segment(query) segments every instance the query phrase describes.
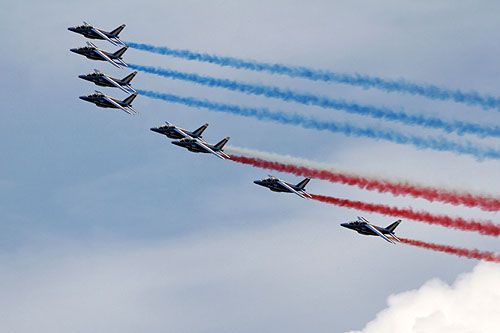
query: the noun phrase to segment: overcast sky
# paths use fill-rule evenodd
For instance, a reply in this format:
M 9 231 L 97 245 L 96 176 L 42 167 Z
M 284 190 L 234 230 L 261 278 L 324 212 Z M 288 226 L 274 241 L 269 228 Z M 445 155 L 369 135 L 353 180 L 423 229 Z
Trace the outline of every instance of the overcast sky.
M 471 157 L 270 123 L 137 97 L 133 106 L 141 113 L 134 117 L 115 110 L 98 108 L 77 98 L 94 91 L 97 87 L 76 77 L 97 68 L 115 77 L 123 77 L 132 71 L 115 69 L 108 63 L 91 61 L 68 51 L 85 43 L 85 38 L 66 30 L 84 20 L 109 31 L 124 23 L 123 40 L 242 58 L 397 79 L 499 95 L 498 37 L 500 4 L 495 1 L 180 1 L 105 2 L 29 1 L 4 3 L 0 16 L 3 33 L 0 69 L 2 76 L 0 204 L 0 332 L 347 332 L 492 332 L 499 327 L 498 316 L 488 315 L 500 312 L 499 267 L 403 245 L 392 246 L 374 237 L 363 237 L 338 225 L 361 215 L 384 227 L 397 218 L 360 212 L 269 191 L 251 182 L 267 175 L 268 171 L 182 150 L 149 129 L 167 120 L 190 130 L 209 122 L 204 138 L 214 143 L 229 135 L 231 145 L 296 156 L 378 175 L 495 194 L 500 187 L 499 160 L 478 161 Z M 129 49 L 123 57 L 127 62 L 275 86 L 422 114 L 485 124 L 498 124 L 498 111 L 400 94 L 219 67 Z M 335 111 L 210 88 L 139 73 L 132 83 L 138 88 L 253 107 L 262 106 L 332 120 L 391 128 L 418 135 L 441 135 L 440 131 L 409 127 Z M 497 220 L 497 213 L 375 193 L 313 179 L 306 188 L 312 193 L 418 209 L 464 217 Z M 407 238 L 500 252 L 497 239 L 404 220 L 396 233 Z M 447 135 L 449 139 L 500 148 L 496 140 Z M 116 89 L 98 89 L 119 99 L 126 96 Z M 292 175 L 273 173 L 293 183 L 302 180 Z M 103 41 L 95 43 L 112 52 L 117 48 Z M 479 313 L 470 309 L 489 309 Z

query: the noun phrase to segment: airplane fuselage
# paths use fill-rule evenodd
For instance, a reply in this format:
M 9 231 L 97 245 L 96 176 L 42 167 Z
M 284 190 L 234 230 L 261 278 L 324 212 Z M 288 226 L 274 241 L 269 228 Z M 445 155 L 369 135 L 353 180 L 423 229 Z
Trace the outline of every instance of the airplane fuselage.
M 104 40 L 104 38 L 93 31 L 92 28 L 86 28 L 72 27 L 67 29 L 71 31 L 82 35 L 90 39 L 95 39 Z M 104 31 L 100 30 L 98 30 L 109 38 L 111 38 L 116 37 Z
M 199 146 L 194 142 L 186 141 L 172 141 L 171 143 L 178 146 L 185 148 L 192 152 L 199 153 L 210 153 L 210 152 L 204 149 Z M 206 144 L 208 147 L 215 151 L 219 150 L 213 146 Z
M 103 108 L 117 108 L 116 106 L 110 103 L 104 99 L 99 97 L 93 97 L 85 96 L 81 96 L 80 99 L 93 103 L 97 106 Z M 123 103 L 122 101 L 113 99 L 116 102 L 121 105 L 125 107 L 129 105 Z
M 72 48 L 74 49 L 70 49 L 70 51 L 84 56 L 88 58 L 89 59 L 94 60 L 107 61 L 106 59 L 101 56 L 98 52 L 91 48 Z M 115 60 L 116 59 L 120 59 L 115 54 L 106 52 L 107 51 L 100 51 L 102 52 L 111 59 Z
M 102 76 L 100 75 L 79 75 L 79 78 L 92 82 L 97 85 L 99 86 L 106 87 L 116 87 Z M 119 79 L 111 78 L 113 80 L 121 86 L 128 85 Z
M 293 193 L 288 189 L 287 189 L 277 182 L 271 182 L 267 181 L 267 182 L 260 180 L 255 180 L 254 183 L 261 186 L 266 187 L 272 191 L 274 192 L 278 192 Z M 302 189 L 292 184 L 288 183 L 285 183 L 288 185 L 298 192 L 300 192 Z
M 157 128 L 151 128 L 150 130 L 160 134 L 162 134 L 166 136 L 171 139 L 179 140 L 185 138 L 187 134 L 188 136 L 195 137 L 199 138 L 199 136 L 193 134 L 193 133 L 186 131 L 186 135 L 185 136 L 173 127 L 159 127 Z
M 377 236 L 377 234 L 367 227 L 366 224 L 360 223 L 362 224 L 346 223 L 342 223 L 341 226 L 345 227 L 345 228 L 353 230 L 363 235 Z M 390 234 L 392 233 L 388 230 L 380 227 L 374 226 L 378 230 L 383 234 Z

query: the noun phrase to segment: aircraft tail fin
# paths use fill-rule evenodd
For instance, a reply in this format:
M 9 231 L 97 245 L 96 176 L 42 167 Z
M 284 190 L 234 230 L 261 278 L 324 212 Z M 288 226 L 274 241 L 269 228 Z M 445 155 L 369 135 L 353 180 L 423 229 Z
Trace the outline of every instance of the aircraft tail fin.
M 133 78 L 134 78 L 137 73 L 137 71 L 134 71 L 134 72 L 130 74 L 121 80 L 124 82 L 128 84 L 130 83 Z
M 113 35 L 113 36 L 118 37 L 118 34 L 125 28 L 125 24 L 123 24 L 109 33 Z
M 226 137 L 214 146 L 217 150 L 219 150 L 223 148 L 225 144 L 229 141 L 230 137 Z
M 299 182 L 296 186 L 300 188 L 300 189 L 304 189 L 306 185 L 307 185 L 311 178 L 312 177 L 308 177 L 303 180 L 304 181 Z
M 121 58 L 125 52 L 128 48 L 128 46 L 124 46 L 126 47 L 123 47 L 114 53 L 115 56 Z
M 192 132 L 196 136 L 201 136 L 202 134 L 208 126 L 207 122 L 206 124 L 205 124 L 199 128 Z
M 388 229 L 392 234 L 396 228 L 402 221 L 403 220 L 398 220 L 386 227 L 387 231 Z
M 124 98 L 123 103 L 130 105 L 131 105 L 132 101 L 136 98 L 137 94 L 138 93 L 133 93 L 135 94 L 131 95 L 125 99 Z

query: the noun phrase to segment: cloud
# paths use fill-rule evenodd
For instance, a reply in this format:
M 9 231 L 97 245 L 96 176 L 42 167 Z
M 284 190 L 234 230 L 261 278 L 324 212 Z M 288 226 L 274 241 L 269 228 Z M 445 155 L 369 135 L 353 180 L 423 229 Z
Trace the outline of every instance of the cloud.
M 465 273 L 459 276 L 453 285 L 449 285 L 438 279 L 432 279 L 417 290 L 413 290 L 390 296 L 388 300 L 388 308 L 380 312 L 373 321 L 369 322 L 363 330 L 350 333 L 430 333 L 436 332 L 443 333 L 466 333 L 474 332 L 489 333 L 498 332 L 500 325 L 500 284 L 500 265 L 480 263 L 469 273 Z

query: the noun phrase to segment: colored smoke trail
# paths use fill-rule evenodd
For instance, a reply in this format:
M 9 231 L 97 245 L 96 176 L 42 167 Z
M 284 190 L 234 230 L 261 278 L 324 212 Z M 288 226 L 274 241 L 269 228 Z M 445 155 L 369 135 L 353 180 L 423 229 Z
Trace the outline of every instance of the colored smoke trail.
M 475 231 L 483 235 L 496 236 L 496 237 L 500 235 L 500 225 L 496 225 L 489 221 L 466 220 L 459 217 L 452 217 L 445 215 L 436 215 L 422 211 L 415 211 L 410 208 L 400 208 L 379 204 L 367 203 L 359 201 L 355 201 L 327 196 L 311 194 L 313 199 L 321 202 L 328 203 L 333 205 L 355 209 L 373 213 L 377 213 L 390 216 L 410 219 L 416 221 L 424 222 L 430 224 L 439 225 L 450 228 L 467 231 Z
M 447 151 L 459 154 L 466 154 L 471 155 L 479 159 L 483 159 L 489 153 L 491 156 L 493 151 L 481 149 L 473 146 L 469 144 L 465 146 L 450 141 L 443 138 L 421 137 L 408 135 L 389 129 L 383 129 L 376 127 L 369 127 L 361 128 L 345 122 L 322 121 L 309 117 L 305 117 L 295 113 L 288 113 L 281 111 L 272 112 L 265 108 L 253 108 L 243 107 L 236 105 L 212 102 L 189 97 L 182 97 L 175 95 L 143 90 L 137 90 L 140 94 L 151 98 L 160 99 L 169 102 L 183 104 L 191 107 L 204 108 L 214 111 L 230 113 L 248 117 L 252 117 L 261 120 L 279 122 L 277 123 L 299 126 L 309 129 L 322 130 L 326 130 L 335 133 L 342 133 L 347 136 L 364 137 L 383 140 L 399 144 L 412 145 L 419 149 L 432 149 L 440 151 Z M 500 150 L 495 153 L 500 159 Z
M 484 194 L 474 194 L 451 189 L 439 188 L 435 188 L 424 185 L 416 184 L 406 180 L 402 180 L 382 178 L 367 174 L 355 173 L 327 164 L 314 162 L 304 159 L 230 146 L 226 146 L 225 151 L 231 153 L 239 155 L 231 155 L 231 160 L 240 163 L 270 170 L 289 173 L 299 176 L 309 176 L 318 179 L 326 180 L 335 183 L 339 183 L 351 186 L 356 186 L 362 189 L 377 191 L 381 193 L 390 193 L 396 196 L 404 196 L 408 195 L 417 198 L 425 199 L 431 202 L 437 201 L 454 205 L 462 205 L 470 207 L 477 207 L 485 211 L 500 211 L 500 199 Z
M 495 253 L 487 251 L 482 251 L 475 249 L 471 250 L 469 249 L 456 247 L 445 245 L 438 244 L 425 242 L 416 240 L 407 239 L 399 237 L 402 243 L 435 251 L 443 252 L 459 256 L 498 263 L 500 263 L 500 254 Z
M 275 87 L 258 84 L 251 84 L 225 79 L 221 79 L 148 66 L 144 66 L 133 64 L 128 64 L 131 69 L 158 75 L 164 77 L 186 81 L 211 87 L 224 88 L 233 91 L 241 92 L 246 94 L 259 95 L 283 100 L 289 102 L 294 102 L 306 105 L 313 105 L 328 109 L 343 110 L 349 113 L 372 117 L 378 119 L 393 121 L 412 126 L 421 126 L 426 128 L 443 130 L 448 133 L 455 132 L 460 135 L 467 134 L 472 134 L 482 137 L 492 136 L 495 137 L 500 137 L 500 127 L 496 126 L 491 127 L 459 121 L 446 122 L 439 118 L 433 117 L 426 117 L 419 115 L 412 115 L 402 112 L 397 112 L 386 107 L 377 107 L 369 105 L 362 105 L 340 99 L 334 99 L 324 96 L 307 93 L 301 93 L 286 89 L 282 89 Z M 440 146 L 448 146 L 447 150 L 451 149 L 452 144 L 440 144 Z M 394 137 L 393 140 L 405 141 L 405 138 Z M 468 150 L 473 150 L 472 146 L 462 149 L 464 152 Z M 414 140 L 414 144 L 418 144 L 419 140 Z M 497 151 L 498 158 L 500 156 Z
M 428 84 L 420 84 L 407 81 L 402 79 L 394 80 L 357 74 L 338 73 L 334 72 L 314 69 L 298 66 L 289 66 L 281 64 L 274 64 L 241 59 L 237 58 L 213 55 L 185 50 L 173 49 L 166 47 L 161 47 L 145 44 L 129 42 L 127 44 L 132 48 L 154 53 L 171 56 L 184 59 L 211 63 L 223 66 L 227 66 L 235 68 L 286 75 L 293 77 L 303 78 L 315 81 L 333 82 L 366 88 L 374 88 L 388 92 L 399 92 L 422 96 L 434 100 L 448 100 L 469 105 L 478 105 L 485 109 L 500 108 L 500 98 L 486 95 L 482 95 L 477 92 L 463 92 L 457 89 L 450 89 Z

